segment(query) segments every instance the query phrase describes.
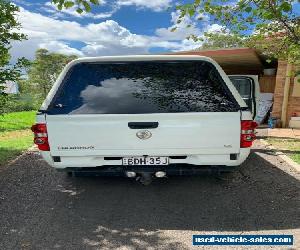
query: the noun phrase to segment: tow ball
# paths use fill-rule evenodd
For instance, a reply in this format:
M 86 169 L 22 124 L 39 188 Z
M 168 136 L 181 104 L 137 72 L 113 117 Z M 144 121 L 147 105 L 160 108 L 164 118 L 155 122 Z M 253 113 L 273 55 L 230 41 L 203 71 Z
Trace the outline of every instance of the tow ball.
M 153 176 L 158 177 L 156 178 L 161 178 L 166 177 L 166 172 L 162 171 L 158 171 L 153 174 L 154 173 L 148 172 L 142 172 L 138 173 L 131 171 L 124 172 L 128 178 L 136 178 L 136 182 L 137 181 L 144 185 L 148 185 L 151 184 L 152 180 L 153 180 Z

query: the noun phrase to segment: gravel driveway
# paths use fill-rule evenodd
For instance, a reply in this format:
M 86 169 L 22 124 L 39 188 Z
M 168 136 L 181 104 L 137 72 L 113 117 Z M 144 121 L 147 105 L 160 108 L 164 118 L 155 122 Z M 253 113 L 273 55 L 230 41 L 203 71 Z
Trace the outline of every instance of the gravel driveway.
M 41 158 L 37 152 L 29 152 L 10 165 L 0 167 L 0 249 L 140 249 L 211 249 L 207 247 L 193 247 L 191 241 L 192 235 L 213 233 L 228 234 L 293 234 L 296 242 L 292 248 L 274 247 L 272 249 L 300 249 L 300 175 L 262 146 L 258 142 L 251 155 L 238 171 L 218 179 L 211 176 L 185 177 L 174 177 L 167 179 L 157 179 L 149 186 L 142 186 L 134 181 L 123 178 L 113 178 L 91 177 L 71 178 L 50 168 Z M 272 247 L 253 247 L 250 249 L 269 249 Z M 225 247 L 214 247 L 213 249 L 229 249 Z M 230 249 L 246 249 L 246 247 L 234 248 Z

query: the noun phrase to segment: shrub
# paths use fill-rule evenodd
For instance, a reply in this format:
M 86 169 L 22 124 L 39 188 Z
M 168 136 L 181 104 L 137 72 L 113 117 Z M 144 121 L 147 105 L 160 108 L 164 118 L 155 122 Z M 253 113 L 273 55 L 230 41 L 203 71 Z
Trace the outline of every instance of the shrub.
M 0 113 L 7 113 L 14 112 L 27 111 L 36 110 L 39 108 L 40 104 L 40 102 L 35 100 L 31 95 L 27 94 L 10 94 L 12 95 L 8 95 L 6 99 L 7 99 L 4 106 L 0 108 Z

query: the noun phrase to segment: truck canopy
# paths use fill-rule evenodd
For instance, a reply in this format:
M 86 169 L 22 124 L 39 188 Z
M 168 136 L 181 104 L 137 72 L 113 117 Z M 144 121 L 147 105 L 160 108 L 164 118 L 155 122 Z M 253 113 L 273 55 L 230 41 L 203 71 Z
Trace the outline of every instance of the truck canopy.
M 47 109 L 47 114 L 53 115 L 68 114 L 128 114 L 167 113 L 190 112 L 235 112 L 239 110 L 239 106 L 214 65 L 207 61 L 196 60 L 192 61 L 173 61 L 136 61 L 102 62 L 80 62 L 74 65 L 69 69 L 57 90 L 50 104 Z

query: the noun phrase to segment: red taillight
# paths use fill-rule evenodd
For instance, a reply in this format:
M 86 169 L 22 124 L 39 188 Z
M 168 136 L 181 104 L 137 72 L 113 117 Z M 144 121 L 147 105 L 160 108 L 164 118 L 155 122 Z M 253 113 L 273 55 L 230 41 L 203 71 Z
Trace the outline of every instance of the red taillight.
M 249 120 L 245 120 L 247 121 L 241 121 L 241 137 L 240 144 L 241 148 L 244 148 L 251 147 L 253 142 L 256 138 L 255 133 L 255 128 L 257 127 L 257 123 L 255 121 Z
M 36 124 L 32 126 L 31 129 L 33 131 L 34 135 L 34 142 L 38 147 L 41 151 L 50 151 L 50 149 L 48 141 L 48 137 L 46 124 Z

